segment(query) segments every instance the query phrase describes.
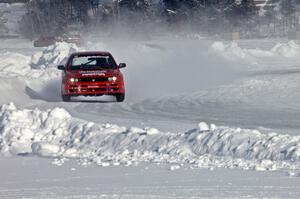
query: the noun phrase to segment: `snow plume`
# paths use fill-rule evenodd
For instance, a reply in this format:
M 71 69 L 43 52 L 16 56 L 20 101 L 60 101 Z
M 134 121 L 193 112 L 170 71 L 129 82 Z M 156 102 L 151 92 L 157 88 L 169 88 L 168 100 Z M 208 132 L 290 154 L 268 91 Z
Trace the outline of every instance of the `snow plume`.
M 71 53 L 75 52 L 79 50 L 77 46 L 75 44 L 71 44 L 63 42 L 58 42 L 46 48 L 42 51 L 37 53 L 32 56 L 30 64 L 32 68 L 37 69 L 43 69 L 49 67 L 56 67 L 57 65 L 64 64 Z
M 0 151 L 4 154 L 22 155 L 33 154 L 44 157 L 54 157 L 56 163 L 62 161 L 66 158 L 73 158 L 78 159 L 81 164 L 85 164 L 95 163 L 102 166 L 115 165 L 123 164 L 128 165 L 141 162 L 166 163 L 185 165 L 196 168 L 201 167 L 225 167 L 229 168 L 238 167 L 246 169 L 269 170 L 274 170 L 278 168 L 298 168 L 300 159 L 300 137 L 285 135 L 280 135 L 275 133 L 263 134 L 255 130 L 237 129 L 216 126 L 203 123 L 199 124 L 199 128 L 182 133 L 167 133 L 161 132 L 154 128 L 145 128 L 143 129 L 134 127 L 128 128 L 110 124 L 106 124 L 100 125 L 72 118 L 66 110 L 59 108 L 43 111 L 37 109 L 33 110 L 19 110 L 13 103 L 2 106 L 0 112 Z

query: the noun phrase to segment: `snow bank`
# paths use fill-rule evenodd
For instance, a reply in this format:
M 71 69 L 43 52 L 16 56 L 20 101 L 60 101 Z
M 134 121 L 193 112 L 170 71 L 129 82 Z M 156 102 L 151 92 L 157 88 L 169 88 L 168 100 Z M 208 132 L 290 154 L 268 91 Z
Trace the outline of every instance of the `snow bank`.
M 23 76 L 32 78 L 36 78 L 41 76 L 45 73 L 50 72 L 52 68 L 57 72 L 56 66 L 63 63 L 69 56 L 72 52 L 78 51 L 78 47 L 74 44 L 62 43 L 57 43 L 54 45 L 50 46 L 42 51 L 35 54 L 31 57 L 23 55 L 19 53 L 9 52 L 5 52 L 0 54 L 0 60 L 1 58 L 0 67 L 0 75 L 5 77 L 18 76 Z M 43 69 L 41 70 L 31 70 L 33 69 Z
M 233 42 L 229 44 L 225 44 L 222 42 L 214 42 L 211 46 L 212 50 L 215 52 L 219 53 L 219 54 L 227 59 L 232 60 L 240 59 L 253 58 L 257 58 L 272 57 L 281 56 L 287 58 L 296 57 L 300 55 L 300 46 L 295 43 L 293 40 L 285 44 L 281 43 L 276 44 L 271 50 L 263 50 L 258 48 L 254 49 L 246 49 L 242 48 L 235 42 Z
M 0 67 L 0 76 L 4 78 L 19 78 L 25 80 L 39 80 L 40 82 L 45 81 L 59 77 L 60 77 L 60 72 L 55 68 L 48 68 L 36 70 L 37 69 L 32 69 L 30 65 L 32 60 L 29 56 L 26 56 L 19 53 L 7 52 L 3 52 L 5 53 L 0 53 L 0 60 L 1 58 Z
M 5 103 L 10 102 L 12 98 L 16 102 L 16 96 L 21 98 L 25 98 L 28 96 L 32 99 L 40 99 L 48 101 L 60 101 L 60 83 L 61 71 L 57 70 L 56 66 L 63 62 L 65 58 L 69 56 L 69 54 L 78 49 L 74 44 L 58 43 L 36 54 L 31 58 L 27 56 L 17 53 L 9 52 L 0 53 L 0 74 L 2 85 L 0 92 L 5 93 L 2 97 L 1 101 Z M 9 79 L 14 79 L 17 78 L 21 81 L 12 81 Z M 17 86 L 19 93 L 15 92 Z M 12 96 L 12 92 L 17 94 Z M 10 92 L 6 93 L 8 89 Z M 20 91 L 21 87 L 23 90 Z
M 214 51 L 219 53 L 226 58 L 230 60 L 234 60 L 238 58 L 241 59 L 253 57 L 269 57 L 273 56 L 273 53 L 269 51 L 265 51 L 258 48 L 256 49 L 242 49 L 241 46 L 240 48 L 236 42 L 233 42 L 229 44 L 225 44 L 222 42 L 214 42 L 211 46 L 213 50 Z
M 31 63 L 30 64 L 32 68 L 37 69 L 43 69 L 49 67 L 56 67 L 57 65 L 64 64 L 71 53 L 78 51 L 78 47 L 74 44 L 71 44 L 63 42 L 57 42 L 57 43 L 46 48 L 41 52 L 39 52 L 33 55 L 31 59 Z
M 293 57 L 298 57 L 300 54 L 300 46 L 295 43 L 294 41 L 291 41 L 285 44 L 279 43 L 274 46 L 271 51 L 280 55 L 284 57 L 290 58 Z
M 0 54 L 0 61 L 1 59 L 0 66 L 0 74 L 4 74 L 4 76 L 17 76 L 27 74 L 30 70 L 30 65 L 29 67 L 30 59 L 28 56 L 21 55 L 23 54 L 9 52 L 5 52 L 5 53 Z
M 7 94 L 3 94 L 1 101 L 6 103 L 11 101 L 12 97 L 16 102 L 16 96 L 23 99 L 29 97 L 32 99 L 40 99 L 48 101 L 60 101 L 60 83 L 61 71 L 57 70 L 56 66 L 60 64 L 73 52 L 78 50 L 76 45 L 64 43 L 56 43 L 56 44 L 47 48 L 42 51 L 37 53 L 31 57 L 17 53 L 9 52 L 0 53 L 0 73 L 1 81 L 3 86 L 0 89 L 3 93 L 7 93 L 7 90 L 11 91 Z M 17 78 L 21 81 L 12 81 L 9 79 L 14 79 Z M 16 86 L 19 92 L 16 94 Z M 15 92 L 16 95 L 10 94 Z
M 285 135 L 280 135 L 275 133 L 263 134 L 255 130 L 237 129 L 222 127 L 210 126 L 202 122 L 198 128 L 182 133 L 165 133 L 153 128 L 147 128 L 143 129 L 134 127 L 127 128 L 109 124 L 98 125 L 91 122 L 82 121 L 71 117 L 69 113 L 63 109 L 57 108 L 48 111 L 32 110 L 20 110 L 11 103 L 2 106 L 0 110 L 0 151 L 4 154 L 17 154 L 15 155 L 33 154 L 44 157 L 55 157 L 62 160 L 65 158 L 77 158 L 82 165 L 93 163 L 104 166 L 124 164 L 127 165 L 144 161 L 155 163 L 170 163 L 174 165 L 188 165 L 192 167 L 238 167 L 246 169 L 267 170 L 274 170 L 278 168 L 294 168 L 300 162 L 300 137 Z

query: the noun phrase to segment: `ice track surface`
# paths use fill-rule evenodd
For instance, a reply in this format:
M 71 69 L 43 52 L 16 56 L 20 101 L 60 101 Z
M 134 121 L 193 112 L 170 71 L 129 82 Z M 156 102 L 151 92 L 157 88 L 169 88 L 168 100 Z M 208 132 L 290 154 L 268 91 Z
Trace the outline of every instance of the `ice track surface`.
M 64 166 L 58 167 L 51 165 L 48 160 L 27 157 L 7 158 L 0 158 L 0 169 L 6 171 L 1 174 L 0 189 L 0 198 L 7 199 L 23 198 L 40 199 L 76 199 L 80 198 L 91 199 L 170 199 L 207 199 L 211 198 L 216 199 L 276 199 L 280 198 L 284 199 L 289 198 L 298 199 L 300 194 L 299 191 L 300 178 L 292 178 L 281 173 L 273 172 L 261 172 L 221 169 L 212 170 L 202 169 L 189 169 L 185 168 L 173 171 L 169 171 L 169 166 L 163 165 L 152 165 L 144 164 L 136 166 L 126 167 L 98 167 L 93 165 L 86 168 L 78 165 L 72 161 L 68 161 Z
M 123 70 L 125 77 L 127 94 L 125 103 L 119 104 L 113 103 L 114 99 L 109 97 L 91 98 L 75 98 L 73 103 L 62 103 L 60 96 L 60 72 L 54 68 L 75 47 L 63 45 L 59 45 L 45 50 L 35 48 L 36 54 L 23 49 L 27 48 L 31 49 L 30 44 L 25 45 L 24 41 L 20 42 L 21 46 L 13 51 L 22 51 L 25 53 L 5 52 L 0 54 L 2 61 L 0 68 L 1 84 L 1 104 L 12 102 L 24 108 L 32 108 L 39 107 L 43 109 L 59 107 L 64 107 L 75 117 L 102 123 L 108 122 L 128 126 L 136 126 L 140 127 L 153 126 L 162 130 L 175 132 L 182 131 L 192 128 L 200 121 L 226 126 L 248 128 L 294 134 L 298 135 L 300 113 L 298 104 L 299 94 L 299 71 L 298 60 L 299 46 L 294 42 L 264 41 L 242 41 L 238 43 L 226 43 L 205 40 L 201 41 L 172 41 L 118 42 L 97 43 L 93 41 L 81 50 L 110 50 L 118 62 L 127 62 L 128 67 Z M 259 48 L 250 46 L 256 42 Z M 39 69 L 31 69 L 30 65 Z M 33 60 L 29 57 L 34 54 Z M 5 48 L 10 44 L 4 44 Z M 7 93 L 7 89 L 13 90 Z

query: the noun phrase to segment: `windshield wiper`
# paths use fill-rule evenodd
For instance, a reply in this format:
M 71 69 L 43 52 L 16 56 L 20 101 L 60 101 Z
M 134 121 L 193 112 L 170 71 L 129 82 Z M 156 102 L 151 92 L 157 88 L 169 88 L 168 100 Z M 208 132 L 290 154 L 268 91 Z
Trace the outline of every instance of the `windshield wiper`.
M 91 60 L 85 63 L 79 65 L 81 66 L 84 66 L 89 64 L 93 62 L 94 61 L 96 60 Z

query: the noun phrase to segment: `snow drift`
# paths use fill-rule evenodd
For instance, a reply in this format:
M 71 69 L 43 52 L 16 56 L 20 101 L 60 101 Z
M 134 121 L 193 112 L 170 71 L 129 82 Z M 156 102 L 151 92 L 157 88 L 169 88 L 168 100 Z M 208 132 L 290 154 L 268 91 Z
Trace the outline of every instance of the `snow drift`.
M 56 68 L 57 65 L 64 63 L 71 53 L 78 50 L 77 46 L 73 44 L 61 43 L 57 43 L 53 45 L 46 48 L 42 51 L 38 52 L 31 57 L 27 56 L 17 53 L 9 52 L 1 53 L 0 56 L 1 61 L 0 66 L 0 75 L 3 77 L 18 77 L 22 79 L 28 80 L 32 80 L 37 79 L 40 81 L 46 81 L 60 77 L 60 72 Z
M 0 61 L 1 59 L 0 66 L 0 72 L 1 76 L 6 76 L 13 77 L 28 74 L 30 70 L 29 64 L 30 62 L 30 58 L 27 56 L 21 55 L 23 54 L 9 52 L 5 52 L 5 53 L 0 54 Z
M 40 99 L 48 101 L 60 101 L 60 81 L 61 72 L 57 70 L 56 66 L 63 63 L 69 56 L 73 52 L 78 50 L 77 46 L 73 44 L 61 43 L 57 43 L 54 45 L 50 46 L 30 57 L 19 53 L 8 52 L 0 53 L 0 72 L 2 88 L 0 90 L 6 94 L 2 96 L 1 102 L 7 103 L 13 99 L 16 102 L 22 101 L 22 97 L 24 99 L 28 96 L 32 99 Z M 7 90 L 11 91 L 7 94 Z M 13 80 L 17 78 L 19 80 Z
M 229 44 L 225 44 L 222 42 L 214 42 L 211 46 L 213 50 L 214 51 L 219 53 L 225 58 L 229 60 L 244 59 L 254 57 L 258 58 L 259 57 L 272 57 L 273 55 L 273 53 L 269 51 L 263 50 L 258 48 L 256 49 L 244 49 L 239 46 L 236 42 L 233 42 Z
M 55 68 L 46 68 L 37 70 L 31 68 L 31 58 L 28 56 L 23 55 L 19 53 L 7 52 L 0 54 L 0 60 L 1 58 L 0 67 L 0 76 L 4 78 L 19 78 L 25 80 L 30 80 L 39 79 L 39 81 L 46 81 L 50 79 L 56 78 L 60 76 L 60 72 Z
M 253 49 L 245 49 L 240 47 L 237 42 L 232 42 L 228 44 L 226 44 L 222 42 L 217 41 L 212 44 L 211 47 L 213 51 L 218 53 L 225 58 L 229 60 L 243 59 L 250 58 L 259 58 L 274 57 L 278 57 L 278 55 L 287 58 L 291 58 L 298 57 L 300 54 L 300 46 L 293 41 L 289 41 L 288 43 L 277 43 L 272 49 L 268 50 L 264 50 L 259 48 Z
M 236 129 L 200 123 L 198 128 L 182 133 L 165 133 L 153 128 L 144 128 L 144 129 L 133 127 L 128 128 L 110 124 L 104 124 L 100 125 L 93 123 L 72 118 L 70 114 L 65 110 L 60 108 L 44 111 L 38 109 L 30 110 L 19 110 L 14 104 L 10 103 L 2 106 L 0 112 L 0 151 L 4 154 L 26 155 L 33 154 L 44 157 L 53 157 L 61 159 L 66 158 L 76 158 L 83 164 L 95 163 L 103 166 L 112 164 L 116 165 L 120 164 L 124 164 L 128 165 L 145 161 L 157 163 L 169 163 L 181 165 L 184 164 L 194 167 L 240 167 L 246 169 L 250 169 L 273 170 L 279 168 L 290 168 L 298 165 L 300 158 L 300 137 L 273 133 L 267 134 L 263 134 L 256 130 Z
M 291 41 L 287 43 L 279 43 L 274 46 L 271 51 L 280 55 L 284 57 L 290 58 L 294 57 L 298 57 L 300 54 L 300 46 L 293 41 Z
M 37 53 L 32 56 L 30 64 L 32 68 L 37 69 L 43 69 L 49 67 L 56 67 L 57 65 L 64 64 L 66 60 L 69 56 L 70 54 L 79 50 L 79 49 L 75 44 L 71 44 L 63 42 L 58 42 L 46 48 L 42 51 Z

